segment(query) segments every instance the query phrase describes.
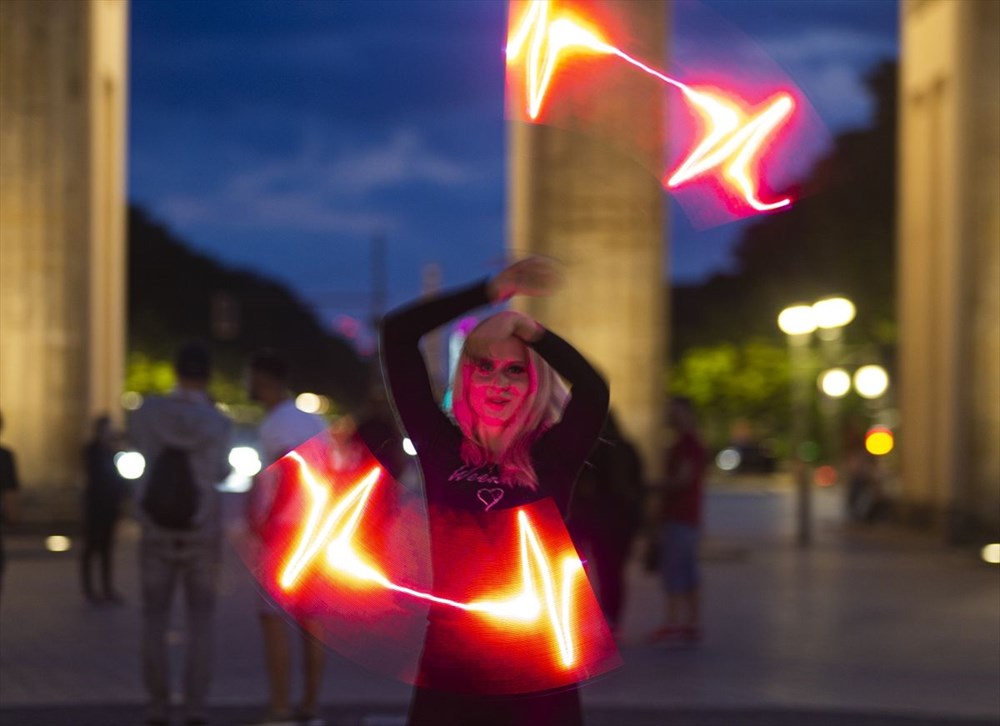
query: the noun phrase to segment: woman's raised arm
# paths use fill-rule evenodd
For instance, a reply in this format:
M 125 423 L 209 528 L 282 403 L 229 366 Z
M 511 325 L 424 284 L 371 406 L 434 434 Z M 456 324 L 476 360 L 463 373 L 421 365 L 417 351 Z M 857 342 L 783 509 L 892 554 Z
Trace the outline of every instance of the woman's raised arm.
M 424 335 L 466 312 L 490 303 L 486 279 L 475 284 L 441 295 L 419 300 L 396 309 L 386 314 L 380 327 L 380 356 L 383 373 L 394 407 L 407 434 L 419 452 L 421 445 L 433 440 L 442 427 L 451 424 L 440 408 L 434 396 L 424 358 L 419 347 L 419 341 Z

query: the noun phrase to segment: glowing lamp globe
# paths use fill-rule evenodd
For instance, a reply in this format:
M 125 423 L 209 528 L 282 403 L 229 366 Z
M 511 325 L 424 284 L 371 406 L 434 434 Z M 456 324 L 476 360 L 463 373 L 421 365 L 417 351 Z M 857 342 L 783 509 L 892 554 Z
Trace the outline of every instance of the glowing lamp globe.
M 820 376 L 819 381 L 820 390 L 826 395 L 832 398 L 840 398 L 844 396 L 849 392 L 851 385 L 851 378 L 847 371 L 841 368 L 834 368 L 823 372 Z
M 889 384 L 889 380 L 887 372 L 881 366 L 875 365 L 867 365 L 859 368 L 854 375 L 854 386 L 860 396 L 867 399 L 876 399 L 883 395 L 887 389 Z
M 832 329 L 845 326 L 853 320 L 856 314 L 856 308 L 850 300 L 842 297 L 830 297 L 818 301 L 811 306 L 814 314 L 817 327 L 825 329 Z
M 778 327 L 787 335 L 802 335 L 812 333 L 817 327 L 815 315 L 812 306 L 802 304 L 788 307 L 781 311 L 777 319 Z

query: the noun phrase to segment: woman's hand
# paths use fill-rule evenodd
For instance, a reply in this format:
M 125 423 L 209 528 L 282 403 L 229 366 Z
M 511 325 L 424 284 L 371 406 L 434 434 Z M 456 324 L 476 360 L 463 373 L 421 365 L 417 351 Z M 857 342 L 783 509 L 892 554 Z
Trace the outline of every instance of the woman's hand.
M 531 256 L 511 264 L 490 281 L 488 288 L 489 296 L 493 302 L 504 302 L 515 295 L 546 296 L 553 294 L 561 285 L 564 280 L 560 269 L 552 259 L 539 256 Z
M 488 345 L 511 338 L 517 338 L 527 343 L 536 342 L 542 335 L 545 329 L 536 321 L 523 313 L 507 310 L 491 316 L 479 330 L 478 336 Z
M 536 342 L 542 336 L 543 330 L 542 326 L 535 320 L 525 315 L 517 314 L 518 316 L 514 324 L 513 335 L 526 343 Z

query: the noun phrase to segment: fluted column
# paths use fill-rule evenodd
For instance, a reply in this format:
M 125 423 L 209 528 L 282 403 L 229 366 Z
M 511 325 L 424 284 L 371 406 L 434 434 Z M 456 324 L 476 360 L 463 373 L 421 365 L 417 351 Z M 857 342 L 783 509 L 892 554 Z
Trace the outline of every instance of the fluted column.
M 0 402 L 6 422 L 2 440 L 17 452 L 28 516 L 45 518 L 69 516 L 74 510 L 76 486 L 80 479 L 80 451 L 91 417 L 99 411 L 118 415 L 125 341 L 124 292 L 126 13 L 126 0 L 4 0 L 0 5 L 0 317 Z
M 652 474 L 659 470 L 666 373 L 665 348 L 667 339 L 664 274 L 666 196 L 660 186 L 655 166 L 641 165 L 614 141 L 640 134 L 646 147 L 661 147 L 666 92 L 656 88 L 640 73 L 626 69 L 616 77 L 613 98 L 589 107 L 587 120 L 574 130 L 572 116 L 557 127 L 512 122 L 510 132 L 509 248 L 512 255 L 547 254 L 566 264 L 568 286 L 553 298 L 523 300 L 517 304 L 568 339 L 600 369 L 611 383 L 612 405 L 624 429 L 637 443 Z M 614 18 L 616 28 L 654 64 L 665 66 L 667 31 L 667 6 L 665 0 L 604 2 L 593 5 L 597 16 Z M 602 132 L 600 136 L 590 134 L 585 126 L 596 118 Z

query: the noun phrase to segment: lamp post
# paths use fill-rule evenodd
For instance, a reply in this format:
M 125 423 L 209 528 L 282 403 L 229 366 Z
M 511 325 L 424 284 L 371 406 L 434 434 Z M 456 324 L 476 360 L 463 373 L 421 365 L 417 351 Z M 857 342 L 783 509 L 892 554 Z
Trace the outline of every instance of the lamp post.
M 811 492 L 805 463 L 802 459 L 801 452 L 808 428 L 810 384 L 809 365 L 809 349 L 811 337 L 817 326 L 812 305 L 798 304 L 786 308 L 779 314 L 777 322 L 779 327 L 786 336 L 788 343 L 791 383 L 791 411 L 792 415 L 791 438 L 791 448 L 796 486 L 797 541 L 800 546 L 808 546 L 811 541 Z
M 796 482 L 797 500 L 797 541 L 800 546 L 809 546 L 812 538 L 812 514 L 811 485 L 806 464 L 802 456 L 802 448 L 808 432 L 811 391 L 811 377 L 809 355 L 812 334 L 818 331 L 826 363 L 832 364 L 838 361 L 842 352 L 842 329 L 855 318 L 856 308 L 850 300 L 837 296 L 829 296 L 810 304 L 796 304 L 783 309 L 778 317 L 778 326 L 788 339 L 792 394 L 791 399 L 792 412 L 791 443 Z M 838 458 L 839 444 L 837 433 L 839 413 L 839 396 L 829 395 L 823 399 L 828 449 Z M 845 371 L 838 371 L 820 384 L 836 393 L 844 388 L 844 379 L 851 383 Z
M 830 296 L 817 301 L 812 305 L 825 366 L 836 366 L 843 363 L 843 328 L 854 319 L 856 312 L 855 305 L 847 298 L 836 296 Z M 825 448 L 835 466 L 840 467 L 842 450 L 840 431 L 841 405 L 840 396 L 823 396 L 820 401 L 825 439 Z M 827 382 L 835 386 L 839 377 L 843 383 L 843 378 L 835 374 L 833 380 Z M 848 378 L 844 394 L 850 387 L 850 382 Z

